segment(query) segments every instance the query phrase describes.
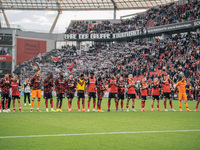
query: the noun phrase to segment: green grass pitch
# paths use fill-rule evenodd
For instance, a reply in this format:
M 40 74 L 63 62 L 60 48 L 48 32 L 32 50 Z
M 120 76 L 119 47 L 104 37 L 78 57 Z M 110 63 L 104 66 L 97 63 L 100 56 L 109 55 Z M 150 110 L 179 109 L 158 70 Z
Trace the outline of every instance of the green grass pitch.
M 48 150 L 67 149 L 71 150 L 75 149 L 80 150 L 93 150 L 97 149 L 104 150 L 112 150 L 121 149 L 125 150 L 142 149 L 154 150 L 170 149 L 181 150 L 183 149 L 200 150 L 200 111 L 194 112 L 196 101 L 188 101 L 189 107 L 193 112 L 186 112 L 184 102 L 182 104 L 183 112 L 180 112 L 178 106 L 178 101 L 174 100 L 173 102 L 174 108 L 178 112 L 164 112 L 166 111 L 158 112 L 156 110 L 156 101 L 154 107 L 155 111 L 151 113 L 151 99 L 147 100 L 145 108 L 146 108 L 147 112 L 140 112 L 141 105 L 141 101 L 137 99 L 135 109 L 136 107 L 137 112 L 115 112 L 114 99 L 111 103 L 111 112 L 106 112 L 107 108 L 107 98 L 104 98 L 102 103 L 103 113 L 93 112 L 77 112 L 77 98 L 74 98 L 72 106 L 73 113 L 67 112 L 68 108 L 66 97 L 64 100 L 62 110 L 65 112 L 45 112 L 45 100 L 42 98 L 40 107 L 43 112 L 40 113 L 36 112 L 37 100 L 34 104 L 34 112 L 30 114 L 30 106 L 24 106 L 23 96 L 21 102 L 24 113 L 18 113 L 18 105 L 16 101 L 17 113 L 1 113 L 0 115 L 0 150 L 27 150 L 31 149 L 36 150 Z M 82 133 L 98 133 L 121 132 L 134 132 L 139 131 L 135 133 L 113 134 L 93 134 L 85 135 Z M 142 131 L 168 131 L 173 129 L 175 132 L 139 132 Z M 26 137 L 29 135 L 51 135 L 44 137 Z M 5 136 L 23 136 L 25 137 L 14 138 L 1 138 Z M 160 100 L 160 109 L 164 111 L 163 100 Z M 196 131 L 176 132 L 178 130 L 198 130 Z M 57 135 L 60 134 L 71 134 L 73 135 L 59 136 L 50 136 L 53 135 Z M 54 96 L 54 110 L 56 106 L 56 99 Z M 166 107 L 170 109 L 169 102 Z M 87 109 L 87 97 L 85 105 Z M 91 103 L 91 111 L 92 109 L 92 101 Z M 125 102 L 124 104 L 124 110 L 125 108 Z

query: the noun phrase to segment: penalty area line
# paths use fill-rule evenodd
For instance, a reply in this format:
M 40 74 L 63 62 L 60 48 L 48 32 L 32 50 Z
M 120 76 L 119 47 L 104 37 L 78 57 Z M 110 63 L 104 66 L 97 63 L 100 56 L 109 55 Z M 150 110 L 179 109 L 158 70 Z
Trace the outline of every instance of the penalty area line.
M 200 129 L 195 129 L 197 130 L 171 130 L 155 131 L 141 131 L 125 132 L 111 132 L 95 133 L 84 133 L 68 134 L 60 134 L 44 135 L 34 135 L 18 136 L 0 136 L 0 139 L 4 139 L 19 138 L 27 138 L 42 137 L 54 137 L 69 136 L 78 136 L 93 135 L 107 135 L 122 134 L 133 134 L 148 133 L 167 133 L 182 132 L 199 132 L 200 130 Z

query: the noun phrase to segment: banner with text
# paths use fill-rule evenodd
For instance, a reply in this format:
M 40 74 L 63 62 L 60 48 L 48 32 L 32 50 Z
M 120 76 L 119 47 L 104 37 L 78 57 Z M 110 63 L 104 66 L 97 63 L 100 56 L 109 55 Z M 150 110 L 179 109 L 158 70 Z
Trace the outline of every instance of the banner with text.
M 200 20 L 195 20 L 197 21 L 191 21 L 180 23 L 173 24 L 160 26 L 153 27 L 146 29 L 148 30 L 148 34 L 160 33 L 165 32 L 179 30 L 185 29 L 192 28 L 200 26 Z
M 115 33 L 95 34 L 91 33 L 93 34 L 65 34 L 65 39 L 68 40 L 84 40 L 91 39 L 89 40 L 102 39 L 116 39 L 130 37 L 144 35 L 146 34 L 146 29 L 141 29 L 143 30 L 138 30 L 125 32 L 119 33 Z
M 36 40 L 31 39 L 27 39 L 17 38 L 17 64 L 18 64 L 31 59 L 34 57 L 36 57 L 40 54 L 45 53 L 47 51 L 46 48 L 46 41 Z

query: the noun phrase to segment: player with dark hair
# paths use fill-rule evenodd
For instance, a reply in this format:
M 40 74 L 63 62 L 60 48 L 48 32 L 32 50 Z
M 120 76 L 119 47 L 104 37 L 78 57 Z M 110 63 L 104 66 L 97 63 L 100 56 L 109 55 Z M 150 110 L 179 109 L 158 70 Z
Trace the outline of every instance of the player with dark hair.
M 104 88 L 101 77 L 98 79 L 97 88 L 98 101 L 97 104 L 97 111 L 99 112 L 103 112 L 101 109 L 102 96 L 103 98 L 105 88 Z
M 164 74 L 164 81 L 162 83 L 163 90 L 164 96 L 164 103 L 165 111 L 169 111 L 167 109 L 167 99 L 169 99 L 169 103 L 171 107 L 171 111 L 175 111 L 173 108 L 172 100 L 171 93 L 171 87 L 170 87 L 173 82 L 170 78 L 168 74 Z
M 58 77 L 55 81 L 55 86 L 57 98 L 56 109 L 57 112 L 63 112 L 61 109 L 62 105 L 62 101 L 65 96 L 66 82 L 65 80 L 62 72 L 59 73 L 59 79 Z
M 133 79 L 133 75 L 131 74 L 128 75 L 127 86 L 128 89 L 127 94 L 127 102 L 126 107 L 128 112 L 129 110 L 129 102 L 131 98 L 132 100 L 132 111 L 136 111 L 134 107 L 135 107 L 135 100 L 136 96 L 135 85 L 135 81 Z
M 118 101 L 121 100 L 121 111 L 123 111 L 123 103 L 124 99 L 125 87 L 125 83 L 123 81 L 123 77 L 121 77 L 123 76 L 119 77 L 118 86 Z
M 17 99 L 18 100 L 19 112 L 23 112 L 21 108 L 20 97 L 20 91 L 19 90 L 21 87 L 20 80 L 19 82 L 18 77 L 16 74 L 13 78 L 13 80 L 11 82 L 12 93 L 13 107 L 13 112 L 15 112 L 16 111 L 15 106 L 15 99 Z
M 8 101 L 8 103 L 7 112 L 11 112 L 10 109 L 11 101 L 12 93 L 12 89 L 10 88 L 9 96 Z M 11 83 L 12 81 L 12 76 L 13 75 L 9 74 L 9 79 Z
M 108 101 L 108 110 L 106 111 L 110 112 L 111 99 L 114 98 L 116 107 L 116 111 L 120 111 L 118 109 L 118 101 L 117 97 L 118 87 L 117 80 L 114 76 L 114 74 L 112 74 L 110 75 L 111 79 L 109 81 L 109 87 L 110 89 Z
M 155 98 L 157 101 L 157 111 L 161 111 L 159 108 L 159 97 L 160 93 L 159 92 L 159 88 L 161 88 L 160 82 L 159 81 L 157 77 L 155 78 L 154 79 L 154 80 L 151 85 L 152 89 L 152 105 L 151 105 L 152 107 L 151 111 L 153 111 L 154 104 Z
M 1 100 L 0 107 L 0 111 L 1 113 L 2 104 L 3 106 L 3 112 L 7 112 L 8 101 L 9 97 L 10 88 L 11 86 L 9 78 L 9 74 L 5 73 L 7 74 L 5 74 L 3 80 L 2 78 L 0 82 L 1 92 Z M 4 100 L 6 100 L 5 110 L 4 108 Z
M 196 84 L 197 98 L 197 102 L 195 111 L 197 111 L 199 105 L 200 99 L 200 80 L 199 83 Z
M 90 106 L 91 96 L 93 99 L 93 111 L 96 112 L 95 108 L 96 102 L 96 95 L 97 85 L 97 81 L 95 77 L 94 79 L 94 74 L 92 71 L 90 74 L 90 79 L 89 77 L 87 84 L 88 82 L 88 90 L 89 94 L 88 105 L 88 113 L 90 110 Z
M 185 101 L 186 111 L 192 111 L 190 110 L 189 110 L 187 101 L 186 88 L 186 84 L 187 84 L 185 76 L 182 76 L 181 81 L 179 81 L 175 88 L 175 92 L 176 91 L 178 86 L 179 95 L 178 93 L 179 105 L 180 111 L 182 111 L 181 104 L 181 100 L 184 100 Z
M 71 74 L 70 73 L 69 78 L 66 82 L 67 92 L 68 104 L 69 110 L 67 111 L 72 112 L 71 108 L 72 104 L 72 99 L 74 98 L 74 94 L 76 86 L 76 83 L 74 79 L 73 80 L 73 75 Z
M 32 95 L 31 108 L 30 112 L 33 112 L 33 109 L 34 101 L 36 97 L 38 98 L 37 103 L 37 111 L 40 112 L 41 112 L 39 108 L 40 107 L 41 91 L 41 83 L 40 70 L 38 69 L 34 72 L 36 72 L 36 75 L 31 79 L 30 86 L 32 89 Z
M 52 95 L 53 81 L 53 74 L 51 73 L 50 72 L 48 76 L 44 81 L 44 95 L 46 108 L 46 112 L 50 111 L 48 109 L 48 99 L 50 99 L 51 109 L 52 112 L 56 112 L 55 111 L 53 108 L 53 99 Z
M 78 109 L 79 113 L 81 111 L 80 108 L 80 100 L 82 97 L 82 111 L 85 112 L 86 112 L 85 109 L 85 86 L 86 82 L 85 84 L 84 74 L 81 74 L 81 75 L 77 82 L 77 90 L 78 102 L 77 100 Z
M 141 93 L 141 101 L 142 99 L 141 104 L 141 111 L 147 111 L 144 109 L 146 100 L 148 95 L 147 96 L 148 84 L 146 81 L 145 77 L 143 77 L 142 80 L 140 87 Z

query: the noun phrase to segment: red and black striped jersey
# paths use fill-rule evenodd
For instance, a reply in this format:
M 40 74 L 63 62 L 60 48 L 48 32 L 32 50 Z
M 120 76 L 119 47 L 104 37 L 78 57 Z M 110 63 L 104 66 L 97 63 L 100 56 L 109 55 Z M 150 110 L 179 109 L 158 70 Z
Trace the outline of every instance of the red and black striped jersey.
M 44 81 L 44 93 L 51 93 L 52 91 L 53 83 L 53 79 L 51 79 L 47 77 Z
M 196 85 L 198 90 L 199 90 L 198 93 L 200 96 L 200 84 L 198 85 Z
M 97 85 L 97 93 L 100 93 L 104 91 L 105 89 L 102 83 L 103 82 L 98 82 Z
M 117 93 L 118 91 L 118 87 L 114 84 L 117 84 L 117 79 L 116 78 L 114 79 L 110 79 L 109 81 L 110 93 Z
M 118 94 L 124 94 L 125 92 L 125 85 L 123 81 L 121 83 L 119 80 L 118 85 Z
M 150 85 L 152 86 L 152 91 L 153 95 L 158 96 L 159 94 L 159 92 L 160 84 L 154 82 Z
M 97 82 L 96 78 L 89 78 L 88 81 L 88 92 L 96 92 L 96 88 L 95 90 L 97 83 Z
M 141 89 L 141 96 L 148 96 L 147 93 L 147 88 L 143 89 Z M 144 88 L 145 87 L 149 85 L 146 83 L 141 83 L 141 84 L 140 88 Z
M 127 93 L 128 94 L 136 94 L 135 87 L 135 85 L 132 85 L 132 86 L 128 88 Z M 130 85 L 134 83 L 134 80 L 128 80 L 127 83 L 127 85 Z
M 3 78 L 3 80 L 2 78 L 0 82 L 1 92 L 3 94 L 9 94 L 11 86 L 10 80 L 5 78 Z M 9 83 L 6 83 L 4 82 L 9 81 Z
M 61 93 L 65 93 L 66 89 L 66 80 L 65 82 L 64 78 L 59 77 L 59 78 L 55 80 L 55 88 L 56 92 Z
M 67 88 L 67 93 L 72 94 L 74 94 L 76 86 L 76 81 L 74 80 L 69 80 L 71 79 L 67 80 L 66 81 L 66 88 L 67 86 L 66 90 Z
M 21 86 L 20 82 L 17 80 L 16 81 L 12 80 L 11 83 L 12 92 L 12 96 L 20 96 L 20 94 L 19 87 L 17 86 Z
M 170 81 L 168 79 L 165 83 L 163 82 L 162 84 L 163 88 L 163 92 L 166 93 L 171 93 L 170 85 Z
M 41 77 L 36 75 L 31 79 L 30 86 L 32 89 L 33 90 L 41 89 Z

